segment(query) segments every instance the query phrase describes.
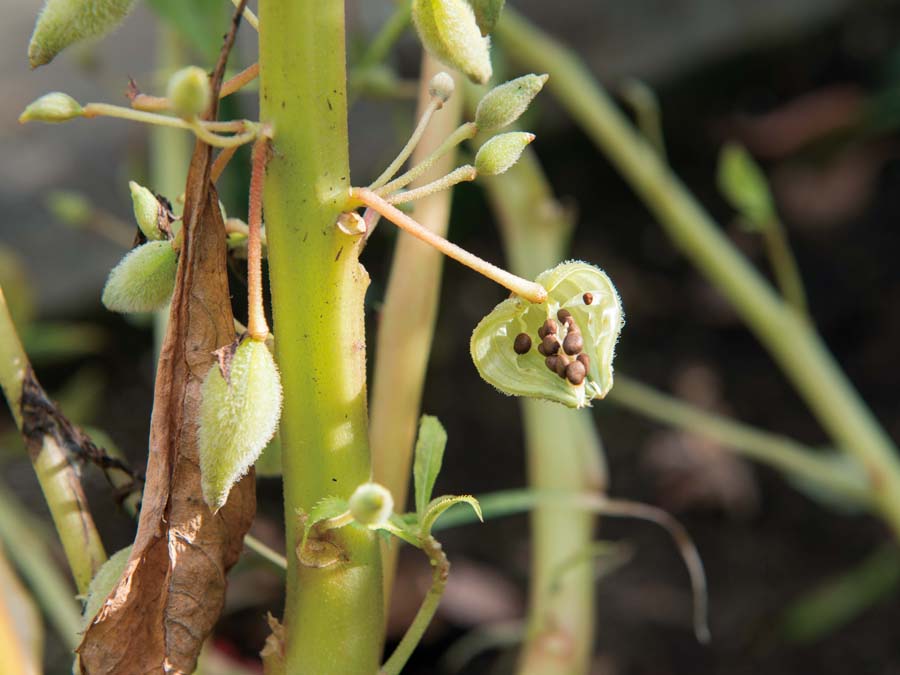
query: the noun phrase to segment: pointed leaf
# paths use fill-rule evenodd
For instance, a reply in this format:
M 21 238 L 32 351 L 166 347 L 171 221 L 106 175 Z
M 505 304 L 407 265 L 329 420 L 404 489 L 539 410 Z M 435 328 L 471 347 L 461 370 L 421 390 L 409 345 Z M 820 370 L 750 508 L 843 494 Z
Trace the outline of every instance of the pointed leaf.
M 420 422 L 415 451 L 414 472 L 414 480 L 416 511 L 420 519 L 424 516 L 427 505 L 431 497 L 435 482 L 440 471 L 447 440 L 447 433 L 436 416 L 422 415 Z
M 302 539 L 298 548 L 302 550 L 305 545 L 309 534 L 313 527 L 318 523 L 341 515 L 345 513 L 349 510 L 349 505 L 347 500 L 334 496 L 329 496 L 321 499 L 312 507 L 306 517 Z
M 483 516 L 479 502 L 473 495 L 445 495 L 434 499 L 427 506 L 424 517 L 422 518 L 421 533 L 423 538 L 429 536 L 432 528 L 440 516 L 453 506 L 460 503 L 465 503 L 471 506 L 479 520 L 483 522 Z
M 718 183 L 720 191 L 732 206 L 736 210 L 745 218 L 752 229 L 759 230 L 770 226 L 776 217 L 774 204 L 767 179 L 762 169 L 743 146 L 731 143 L 724 146 L 720 152 L 718 171 Z

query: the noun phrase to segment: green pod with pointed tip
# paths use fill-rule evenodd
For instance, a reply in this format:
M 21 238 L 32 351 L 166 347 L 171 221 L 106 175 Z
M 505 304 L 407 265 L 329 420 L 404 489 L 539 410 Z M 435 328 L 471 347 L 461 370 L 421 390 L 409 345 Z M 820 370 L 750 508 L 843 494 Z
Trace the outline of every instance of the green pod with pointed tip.
M 489 39 L 481 35 L 472 7 L 464 0 L 412 0 L 412 17 L 420 39 L 424 47 L 439 60 L 455 68 L 477 83 L 484 84 L 489 80 L 492 74 Z
M 64 49 L 74 43 L 102 36 L 116 27 L 125 17 L 135 4 L 135 0 L 48 0 L 39 15 L 28 48 L 28 56 L 31 67 L 35 68 L 50 62 Z
M 481 99 L 476 110 L 475 122 L 481 132 L 492 133 L 508 126 L 513 123 L 525 112 L 532 101 L 542 89 L 549 77 L 548 75 L 528 74 L 509 81 L 492 89 Z
M 27 106 L 17 120 L 22 124 L 32 121 L 39 121 L 49 123 L 58 123 L 68 121 L 82 116 L 84 112 L 82 107 L 75 99 L 68 95 L 60 92 L 52 92 L 42 96 Z
M 131 194 L 135 219 L 140 230 L 148 240 L 161 240 L 165 237 L 159 227 L 160 209 L 159 201 L 154 193 L 147 188 L 140 185 L 134 181 L 129 181 L 129 187 Z
M 174 289 L 177 266 L 177 255 L 169 241 L 150 241 L 131 250 L 110 273 L 102 294 L 102 303 L 111 311 L 123 313 L 150 312 L 161 309 L 166 306 Z
M 226 502 L 232 487 L 254 464 L 276 431 L 281 412 L 282 390 L 279 373 L 271 353 L 264 342 L 246 338 L 237 346 L 231 345 L 221 350 L 219 366 L 212 366 L 202 385 L 198 438 L 203 498 L 214 512 L 218 511 Z
M 485 176 L 495 176 L 506 172 L 518 161 L 526 147 L 534 140 L 535 136 L 527 132 L 509 132 L 492 137 L 480 147 L 475 157 L 475 167 L 479 174 Z
M 470 344 L 471 355 L 481 377 L 505 394 L 546 399 L 574 408 L 586 407 L 593 399 L 605 397 L 613 384 L 613 360 L 615 347 L 623 322 L 621 303 L 615 288 L 607 275 L 597 267 L 584 262 L 570 261 L 544 272 L 535 280 L 548 290 L 548 298 L 544 303 L 536 304 L 514 295 L 500 303 L 475 327 Z M 569 333 L 578 334 L 577 349 L 564 350 L 557 344 L 549 355 L 540 351 L 545 321 L 553 324 L 560 343 L 565 343 Z M 586 365 L 576 385 L 563 372 L 552 370 L 546 359 L 554 356 L 569 362 L 578 361 L 580 353 L 586 355 Z M 523 334 L 529 337 L 517 346 L 517 337 Z M 571 323 L 559 316 L 570 315 Z

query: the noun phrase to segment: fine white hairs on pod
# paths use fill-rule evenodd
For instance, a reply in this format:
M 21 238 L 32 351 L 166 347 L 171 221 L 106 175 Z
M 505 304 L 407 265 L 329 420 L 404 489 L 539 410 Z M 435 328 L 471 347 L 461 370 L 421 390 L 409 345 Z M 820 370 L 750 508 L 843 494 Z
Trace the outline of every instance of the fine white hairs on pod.
M 177 254 L 169 241 L 150 241 L 131 250 L 110 273 L 102 294 L 102 302 L 111 311 L 122 313 L 151 312 L 163 308 L 169 300 L 174 289 L 177 267 Z

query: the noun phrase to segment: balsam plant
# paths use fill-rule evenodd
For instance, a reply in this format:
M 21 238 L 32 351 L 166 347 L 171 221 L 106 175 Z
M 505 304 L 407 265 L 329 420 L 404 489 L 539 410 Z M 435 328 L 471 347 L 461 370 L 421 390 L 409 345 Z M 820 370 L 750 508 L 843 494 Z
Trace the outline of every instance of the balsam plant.
M 512 129 L 549 77 L 531 73 L 494 87 L 481 97 L 472 120 L 458 125 L 427 155 L 403 170 L 429 126 L 455 92 L 454 77 L 441 71 L 422 84 L 429 99 L 407 144 L 372 183 L 355 187 L 349 179 L 344 7 L 341 2 L 260 0 L 258 17 L 238 0 L 231 28 L 213 71 L 192 65 L 172 74 L 164 97 L 129 88 L 130 106 L 79 102 L 62 92 L 49 93 L 26 108 L 19 120 L 52 122 L 111 117 L 189 131 L 196 141 L 183 197 L 171 194 L 172 201 L 134 182 L 129 183 L 137 226 L 136 245 L 111 272 L 101 298 L 110 311 L 157 312 L 171 302 L 159 363 L 147 481 L 135 545 L 108 567 L 89 518 L 81 529 L 90 539 L 91 560 L 79 564 L 80 587 L 95 575 L 77 666 L 81 672 L 190 672 L 222 606 L 225 573 L 235 562 L 254 511 L 252 467 L 279 427 L 285 500 L 287 592 L 283 622 L 269 620 L 274 629 L 263 658 L 269 673 L 400 673 L 437 609 L 450 565 L 433 533 L 440 517 L 456 504 L 467 503 L 481 519 L 479 502 L 468 494 L 431 497 L 448 439 L 437 419 L 422 417 L 414 459 L 415 512 L 401 515 L 390 490 L 374 481 L 369 457 L 363 306 L 368 277 L 358 258 L 381 218 L 512 292 L 476 326 L 471 342 L 474 364 L 485 380 L 505 393 L 582 408 L 611 391 L 614 348 L 622 325 L 622 305 L 610 278 L 593 264 L 573 261 L 548 269 L 530 281 L 454 245 L 399 208 L 466 182 L 507 173 L 535 136 Z M 398 11 L 411 17 L 425 48 L 436 58 L 482 85 L 492 77 L 489 37 L 505 3 L 494 0 L 410 0 Z M 424 551 L 433 569 L 433 583 L 417 616 L 393 654 L 380 666 L 384 628 L 380 536 L 393 537 Z M 34 66 L 46 63 L 69 44 L 110 31 L 134 4 L 117 0 L 49 0 L 38 21 L 28 52 Z M 226 216 L 214 187 L 239 146 L 253 146 L 247 223 Z M 702 568 L 684 533 L 657 512 L 594 495 L 571 504 L 564 495 L 544 495 L 588 512 L 649 517 L 676 532 L 697 589 L 702 588 Z M 248 314 L 246 328 L 233 322 L 224 265 L 228 249 L 247 258 Z M 225 66 L 241 16 L 259 33 L 259 60 L 223 82 Z M 261 119 L 217 120 L 218 101 L 259 78 Z M 481 134 L 473 164 L 463 164 L 423 184 L 416 184 L 438 161 Z M 275 335 L 271 335 L 263 302 L 262 255 L 268 257 Z M 20 406 L 23 374 L 9 371 L 2 384 L 14 411 Z M 706 629 L 702 602 L 698 601 L 698 636 Z

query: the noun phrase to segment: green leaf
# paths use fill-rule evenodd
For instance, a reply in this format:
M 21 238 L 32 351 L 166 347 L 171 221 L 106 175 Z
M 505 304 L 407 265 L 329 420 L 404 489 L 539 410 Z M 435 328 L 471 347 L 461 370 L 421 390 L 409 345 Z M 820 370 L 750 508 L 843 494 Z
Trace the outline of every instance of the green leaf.
M 486 36 L 492 32 L 499 18 L 506 0 L 469 0 L 474 10 L 477 23 L 482 35 Z
M 432 494 L 435 482 L 440 471 L 447 440 L 447 434 L 444 428 L 435 416 L 423 415 L 420 421 L 418 436 L 415 449 L 414 474 L 414 480 L 416 511 L 420 519 L 424 518 L 425 511 Z
M 412 16 L 417 32 L 424 47 L 439 60 L 459 70 L 475 83 L 484 84 L 490 79 L 492 72 L 489 48 L 489 39 L 482 36 L 472 8 L 465 0 L 412 0 Z
M 422 518 L 421 535 L 424 538 L 430 535 L 432 527 L 441 515 L 456 504 L 465 503 L 471 506 L 479 520 L 483 522 L 483 516 L 479 502 L 473 495 L 445 495 L 434 499 L 427 506 L 424 517 Z
M 305 521 L 303 534 L 299 548 L 302 550 L 305 546 L 310 532 L 317 523 L 339 516 L 345 513 L 349 510 L 349 505 L 347 500 L 334 496 L 328 496 L 319 500 L 310 510 Z
M 748 222 L 753 230 L 761 230 L 772 225 L 776 218 L 775 208 L 767 179 L 763 171 L 744 147 L 733 143 L 724 146 L 720 153 L 718 169 L 718 185 L 721 192 L 735 210 L 739 212 Z

